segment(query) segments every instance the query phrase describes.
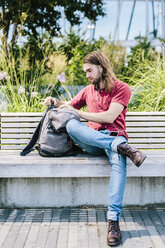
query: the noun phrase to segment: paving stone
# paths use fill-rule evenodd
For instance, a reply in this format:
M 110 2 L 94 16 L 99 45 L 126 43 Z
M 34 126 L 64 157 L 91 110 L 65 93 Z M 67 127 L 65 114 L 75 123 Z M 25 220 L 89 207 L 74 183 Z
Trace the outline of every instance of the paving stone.
M 110 247 L 106 245 L 107 228 L 107 218 L 106 220 L 107 209 L 102 207 L 92 208 L 68 208 L 57 208 L 35 209 L 0 209 L 0 248 L 6 248 L 10 247 L 17 248 L 84 248 L 103 248 Z M 151 209 L 124 209 L 120 222 L 120 226 L 122 235 L 122 243 L 117 247 L 124 248 L 165 248 L 165 208 L 158 209 L 153 208 Z

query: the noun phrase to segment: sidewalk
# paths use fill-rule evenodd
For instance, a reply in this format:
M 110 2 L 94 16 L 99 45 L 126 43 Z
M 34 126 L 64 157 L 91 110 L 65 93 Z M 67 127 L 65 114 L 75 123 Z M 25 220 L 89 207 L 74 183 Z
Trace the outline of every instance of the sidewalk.
M 106 243 L 107 228 L 106 217 L 106 208 L 57 208 L 51 209 L 0 209 L 0 247 L 5 248 L 13 247 L 16 248 L 54 248 L 52 247 L 61 248 L 104 248 L 109 247 Z M 158 208 L 156 209 L 124 209 L 122 218 L 120 224 L 123 239 L 123 243 L 117 247 L 130 248 L 165 248 L 165 208 Z

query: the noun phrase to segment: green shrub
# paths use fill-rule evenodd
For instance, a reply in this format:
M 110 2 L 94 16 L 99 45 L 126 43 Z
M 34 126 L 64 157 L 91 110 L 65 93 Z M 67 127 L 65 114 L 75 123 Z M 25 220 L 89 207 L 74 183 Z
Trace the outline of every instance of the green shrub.
M 96 50 L 95 44 L 88 43 L 84 41 L 85 42 L 81 42 L 73 51 L 73 55 L 71 59 L 69 61 L 68 66 L 66 71 L 67 83 L 69 85 L 85 85 L 89 84 L 89 82 L 83 70 L 83 60 L 86 55 L 90 52 L 94 50 Z
M 146 59 L 149 61 L 151 61 L 155 60 L 155 56 L 156 52 L 154 48 L 152 47 L 151 42 L 150 40 L 149 42 L 147 37 L 144 38 L 140 36 L 138 37 L 137 38 L 138 43 L 136 46 L 132 47 L 130 52 L 125 58 L 125 64 L 123 64 L 122 72 L 121 74 L 121 78 L 124 78 L 125 81 L 130 83 L 129 78 L 131 78 L 134 73 L 139 66 L 139 64 L 143 63 Z M 135 82 L 131 81 L 132 84 L 135 84 L 133 83 Z
M 162 56 L 161 54 L 154 55 L 154 60 L 152 61 L 147 60 L 149 59 L 145 59 L 141 62 L 137 60 L 137 68 L 133 73 L 132 71 L 132 75 L 133 76 L 128 79 L 129 84 L 134 84 L 133 89 L 132 95 L 129 107 L 130 112 L 131 111 L 165 111 L 165 60 Z
M 12 112 L 34 112 L 43 111 L 44 107 L 43 102 L 44 98 L 48 95 L 52 95 L 52 92 L 58 92 L 60 85 L 56 78 L 56 74 L 53 75 L 53 68 L 48 68 L 46 64 L 49 60 L 49 57 L 45 52 L 43 60 L 39 61 L 35 61 L 35 65 L 31 66 L 29 63 L 29 52 L 25 53 L 22 47 L 17 50 L 17 57 L 11 50 L 7 58 L 2 50 L 0 53 L 0 73 L 1 77 L 0 82 L 1 90 L 3 97 L 6 101 L 7 107 L 7 111 Z M 5 77 L 2 77 L 4 74 L 5 72 Z
M 109 39 L 108 41 L 101 37 L 98 41 L 94 41 L 90 42 L 87 40 L 83 40 L 83 38 L 76 39 L 77 43 L 75 41 L 75 36 L 71 35 L 70 38 L 74 38 L 74 42 L 72 43 L 76 46 L 71 47 L 67 45 L 67 48 L 70 47 L 70 55 L 73 54 L 70 57 L 66 71 L 66 76 L 67 82 L 65 82 L 69 85 L 85 85 L 89 84 L 89 82 L 85 75 L 83 71 L 83 60 L 86 55 L 90 52 L 94 51 L 95 50 L 99 50 L 103 52 L 109 59 L 112 67 L 117 76 L 121 74 L 125 59 L 126 53 L 126 49 L 122 47 L 119 43 L 116 44 L 112 43 Z M 73 42 L 69 41 L 71 42 L 66 42 L 70 44 Z
M 106 40 L 102 37 L 98 40 L 97 45 L 97 47 L 100 48 L 100 52 L 101 51 L 106 55 L 109 60 L 113 70 L 116 75 L 119 79 L 122 73 L 125 61 L 126 55 L 126 50 L 125 48 L 121 46 L 120 42 L 117 42 L 116 44 L 109 39 L 110 40 Z

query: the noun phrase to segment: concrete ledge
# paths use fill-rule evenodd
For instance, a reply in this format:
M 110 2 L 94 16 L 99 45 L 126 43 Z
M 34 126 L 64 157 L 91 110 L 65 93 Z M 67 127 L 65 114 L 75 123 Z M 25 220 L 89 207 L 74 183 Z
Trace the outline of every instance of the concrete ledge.
M 56 158 L 45 158 L 41 157 L 35 152 L 32 153 L 25 157 L 21 157 L 18 151 L 0 151 L 0 207 L 54 207 L 92 205 L 108 205 L 108 188 L 110 173 L 110 166 L 106 157 L 96 157 L 80 155 L 74 157 Z M 148 156 L 143 165 L 139 168 L 136 168 L 128 159 L 127 174 L 128 174 L 126 188 L 124 198 L 124 205 L 138 205 L 143 206 L 149 204 L 161 204 L 165 203 L 164 191 L 165 187 L 165 151 L 147 151 Z
M 110 166 L 107 158 L 103 156 L 104 157 L 95 157 L 87 155 L 81 155 L 73 156 L 58 158 L 47 158 L 39 156 L 37 152 L 33 152 L 24 157 L 19 156 L 19 151 L 0 151 L 0 178 L 47 178 L 51 177 L 56 178 L 89 177 L 110 177 Z M 165 151 L 147 151 L 145 152 L 148 156 L 141 167 L 137 168 L 128 158 L 127 162 L 127 177 L 165 177 Z

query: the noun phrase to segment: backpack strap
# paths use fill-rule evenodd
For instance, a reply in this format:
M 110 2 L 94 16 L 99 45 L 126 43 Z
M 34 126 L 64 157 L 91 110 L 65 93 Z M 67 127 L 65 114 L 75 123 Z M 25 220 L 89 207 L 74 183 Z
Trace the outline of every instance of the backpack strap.
M 42 126 L 44 120 L 47 113 L 50 109 L 55 107 L 56 106 L 52 105 L 46 110 L 45 111 L 42 117 L 35 130 L 29 142 L 26 146 L 20 153 L 21 156 L 25 156 L 33 150 L 34 150 L 34 147 L 37 142 L 38 138 L 39 138 L 40 130 Z
M 39 135 L 40 128 L 41 126 L 42 120 L 44 116 L 43 116 L 39 123 L 38 124 L 29 142 L 26 146 L 20 153 L 21 156 L 25 156 L 33 150 L 33 148 L 37 142 Z

